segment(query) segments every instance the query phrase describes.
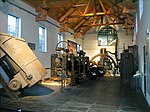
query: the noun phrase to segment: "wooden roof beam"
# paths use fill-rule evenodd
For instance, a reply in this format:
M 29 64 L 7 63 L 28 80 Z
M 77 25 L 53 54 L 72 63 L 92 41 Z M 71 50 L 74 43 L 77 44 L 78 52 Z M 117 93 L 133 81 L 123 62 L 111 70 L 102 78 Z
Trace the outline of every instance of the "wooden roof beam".
M 98 13 L 93 14 L 95 13 L 90 13 L 78 15 L 71 15 L 67 17 L 72 18 L 74 18 L 87 17 L 99 16 L 110 15 L 121 14 L 121 12 L 108 12 L 110 13 L 106 12 L 108 13 L 102 12 L 96 12 Z
M 84 19 L 78 23 L 74 28 L 74 31 L 76 31 L 80 26 L 86 22 L 86 19 Z
M 132 24 L 133 25 L 134 25 L 133 18 L 134 17 L 132 17 L 127 14 L 126 17 L 127 15 L 128 21 L 128 22 Z
M 78 9 L 80 8 L 76 8 L 76 9 L 80 14 L 81 15 L 84 13 L 80 10 Z
M 59 20 L 59 22 L 63 22 L 67 16 L 68 16 L 74 12 L 75 10 L 75 8 L 70 8 Z
M 99 16 L 106 15 L 106 13 L 104 12 L 96 12 L 98 13 L 93 14 L 95 13 L 91 13 L 80 15 L 84 17 L 91 16 Z
M 102 8 L 105 13 L 106 14 L 107 14 L 107 12 L 101 0 L 98 0 Z M 106 15 L 107 21 L 108 19 L 109 24 L 110 23 L 110 19 L 108 15 Z
M 92 27 L 90 26 L 88 27 L 83 31 L 85 32 L 82 32 L 82 36 L 83 35 Z
M 85 27 L 92 26 L 90 27 L 102 26 L 109 25 L 113 25 L 124 24 L 123 22 L 118 22 L 120 23 L 114 23 L 102 24 L 98 24 L 92 25 L 94 24 L 89 25 L 85 25 L 81 27 Z
M 86 14 L 88 9 L 91 2 L 91 0 L 89 0 L 87 5 L 86 6 L 84 13 L 85 14 Z
M 100 28 L 100 26 L 97 26 L 96 28 L 96 32 L 98 32 Z M 99 25 L 102 21 L 103 20 L 99 19 L 98 23 Z
M 86 19 L 83 19 L 80 23 L 75 26 L 74 31 L 77 31 L 77 29 L 81 28 L 83 24 L 84 24 L 88 21 L 90 21 L 88 20 L 92 18 L 90 17 Z
M 116 14 L 119 14 L 123 12 L 117 12 L 115 13 L 110 15 L 112 18 L 113 16 L 113 18 L 116 22 L 120 22 L 120 18 L 119 20 L 116 16 Z M 108 14 L 112 12 L 110 11 L 113 10 L 115 5 L 114 3 L 110 3 L 111 6 L 110 9 L 108 5 L 107 7 L 108 11 L 107 12 Z M 113 22 L 115 22 L 110 19 L 111 24 Z M 115 25 L 113 25 L 115 29 L 117 29 Z M 123 23 L 125 22 L 123 21 L 122 21 Z

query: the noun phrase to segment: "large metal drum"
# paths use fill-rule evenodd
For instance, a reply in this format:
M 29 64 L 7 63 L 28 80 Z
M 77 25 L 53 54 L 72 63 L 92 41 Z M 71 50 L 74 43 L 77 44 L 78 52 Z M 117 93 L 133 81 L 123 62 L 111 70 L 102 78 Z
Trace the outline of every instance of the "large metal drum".
M 19 88 L 23 88 L 27 86 L 29 87 L 33 85 L 38 82 L 38 81 L 42 79 L 42 77 L 46 75 L 46 72 L 44 67 L 43 66 L 34 54 L 30 48 L 29 48 L 24 39 L 11 36 L 7 34 L 0 33 L 0 55 L 1 63 L 3 63 L 3 64 L 2 68 L 6 68 L 4 70 L 9 77 L 10 79 L 9 83 L 9 87 L 13 90 L 18 90 Z

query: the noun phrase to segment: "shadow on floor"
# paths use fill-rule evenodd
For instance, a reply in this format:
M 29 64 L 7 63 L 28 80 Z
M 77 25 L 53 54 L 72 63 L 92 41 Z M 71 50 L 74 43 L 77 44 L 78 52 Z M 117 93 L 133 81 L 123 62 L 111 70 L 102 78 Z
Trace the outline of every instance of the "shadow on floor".
M 33 86 L 29 88 L 23 88 L 25 89 L 21 90 L 21 94 L 19 91 L 18 95 L 19 97 L 34 96 L 41 96 L 50 94 L 54 92 L 55 91 L 49 88 L 39 84 L 36 84 L 34 85 Z M 0 92 L 1 92 L 1 96 L 9 98 L 7 97 L 9 97 L 6 93 L 4 89 L 1 89 Z
M 30 97 L 25 97 L 21 98 L 18 100 L 11 100 L 5 97 L 0 97 L 1 101 L 0 102 L 0 112 L 14 112 L 19 109 L 23 110 L 20 112 L 150 112 L 149 107 L 142 92 L 140 90 L 139 92 L 135 91 L 135 89 L 130 87 L 128 83 L 124 82 L 121 86 L 120 82 L 120 78 L 118 77 L 105 77 L 103 78 L 87 82 L 82 85 L 75 87 L 65 88 L 63 89 L 65 90 L 60 93 L 55 92 L 58 88 L 54 89 L 56 88 L 46 85 L 36 85 L 30 88 L 28 88 L 24 89 L 24 91 L 23 95 L 26 96 L 32 96 Z M 55 90 L 54 92 L 52 91 Z
M 23 89 L 23 94 L 22 92 L 21 97 L 30 96 L 41 96 L 50 94 L 54 92 L 55 91 L 47 87 L 37 84 L 33 86 L 32 87 Z

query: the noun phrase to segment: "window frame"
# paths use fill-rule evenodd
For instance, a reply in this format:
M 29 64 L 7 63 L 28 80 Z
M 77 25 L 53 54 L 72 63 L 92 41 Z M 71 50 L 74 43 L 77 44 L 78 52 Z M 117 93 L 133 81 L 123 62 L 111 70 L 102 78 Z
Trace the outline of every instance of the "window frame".
M 141 21 L 141 19 L 143 14 L 144 8 L 144 0 L 139 0 L 139 17 Z
M 78 51 L 82 50 L 82 46 L 79 44 L 77 44 L 77 51 L 80 52 Z
M 39 29 L 38 32 L 39 30 L 39 51 L 42 52 L 47 52 L 47 29 L 43 26 L 40 25 L 38 29 Z M 42 34 L 41 36 L 40 34 L 40 27 L 42 30 Z M 43 36 L 44 38 L 44 40 L 42 40 Z M 43 34 L 44 31 L 44 36 Z M 42 35 L 42 38 L 41 37 Z M 42 41 L 42 42 L 41 43 L 41 41 Z
M 63 35 L 60 31 L 58 34 L 57 40 L 58 38 L 58 43 L 64 40 Z M 58 44 L 58 47 L 63 48 L 63 43 L 59 43 L 61 44 Z
M 7 26 L 7 33 L 13 36 L 20 37 L 21 37 L 21 21 L 20 17 L 10 14 L 8 14 L 7 17 L 7 23 L 8 21 Z M 9 16 L 12 17 L 13 17 L 17 20 L 16 21 L 15 33 L 11 33 L 10 31 L 10 27 L 11 27 L 9 24 Z M 13 27 L 14 27 L 14 26 L 13 25 Z

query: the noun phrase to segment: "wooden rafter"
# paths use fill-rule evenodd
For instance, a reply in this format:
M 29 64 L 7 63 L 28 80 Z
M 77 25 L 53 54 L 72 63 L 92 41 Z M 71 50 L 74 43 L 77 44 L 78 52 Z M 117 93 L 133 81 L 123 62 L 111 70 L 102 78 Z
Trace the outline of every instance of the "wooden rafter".
M 75 8 L 70 8 L 59 20 L 59 22 L 63 22 L 67 16 L 71 15 L 75 10 Z
M 74 31 L 76 31 L 80 26 L 86 22 L 86 19 L 84 19 L 78 23 L 74 28 Z
M 123 13 L 118 13 L 120 17 L 121 15 L 126 16 L 128 16 L 127 19 L 129 16 L 129 21 L 131 22 L 130 20 L 133 20 L 132 18 L 134 17 L 132 16 L 131 16 L 130 12 L 123 12 L 123 8 L 125 8 L 120 4 L 116 4 L 117 8 L 117 10 L 115 11 L 117 11 L 121 10 L 122 12 Z M 115 3 L 113 3 L 109 0 L 113 5 Z M 133 23 L 135 22 L 132 21 L 132 22 Z
M 106 14 L 107 14 L 107 11 L 104 6 L 101 0 L 98 0 L 102 8 L 105 13 Z M 108 15 L 106 15 L 107 21 L 108 19 L 109 24 L 110 23 L 110 19 Z
M 108 23 L 102 24 L 104 23 L 99 24 L 95 24 L 87 25 L 82 26 L 82 27 L 86 27 L 91 26 L 91 27 L 102 26 L 108 25 L 112 25 L 125 24 L 122 22 L 118 22 L 120 23 Z
M 96 29 L 96 33 L 100 28 L 100 26 L 97 26 Z M 99 19 L 98 23 L 99 25 L 102 21 L 103 20 Z
M 129 11 L 123 11 L 124 7 L 120 4 L 117 4 L 115 5 L 117 9 L 114 9 L 114 11 L 122 11 L 122 13 L 117 13 L 113 15 L 110 15 L 117 21 L 121 21 L 125 23 L 126 24 L 122 24 L 125 26 L 125 29 L 128 29 L 128 27 L 134 27 L 134 18 L 130 13 Z M 110 3 L 114 5 L 114 3 L 110 2 Z M 123 3 L 124 5 L 125 0 Z M 126 8 L 127 10 L 127 7 Z
M 119 12 L 108 12 L 110 13 L 106 12 L 108 13 L 102 12 L 96 12 L 98 13 L 93 14 L 95 13 L 90 13 L 77 15 L 70 15 L 69 18 L 75 18 L 86 17 L 90 16 L 88 17 L 96 16 L 94 15 L 99 16 L 112 15 L 118 14 L 121 15 L 123 13 Z
M 49 9 L 47 5 L 47 0 L 43 0 L 43 3 L 36 8 L 36 12 L 38 12 L 38 14 L 35 19 L 37 21 L 45 21 L 47 18 L 47 13 Z
M 87 5 L 86 6 L 84 13 L 85 14 L 86 14 L 88 9 L 91 2 L 91 0 L 89 0 Z
M 88 26 L 82 33 L 83 36 L 91 27 L 92 26 Z
M 130 1 L 123 0 L 122 2 L 118 2 L 118 3 L 113 0 L 44 0 L 48 2 L 47 7 L 48 5 L 49 10 L 47 13 L 48 16 L 51 17 L 61 23 L 61 26 L 64 27 L 65 25 L 72 29 L 76 32 L 80 30 L 81 28 L 83 31 L 84 32 L 80 32 L 83 34 L 91 28 L 93 27 L 94 30 L 98 31 L 101 26 L 106 25 L 113 25 L 115 26 L 120 23 L 121 24 L 122 24 L 123 29 L 128 30 L 133 29 L 134 25 L 134 13 L 136 10 L 136 8 L 135 8 L 137 4 L 133 3 Z M 41 5 L 43 0 L 22 0 L 36 9 L 39 4 Z M 68 17 L 70 24 L 65 24 Z M 55 11 L 57 13 L 51 13 L 51 11 Z
M 77 8 L 76 9 L 80 14 L 81 16 L 83 13 L 83 12 Z

